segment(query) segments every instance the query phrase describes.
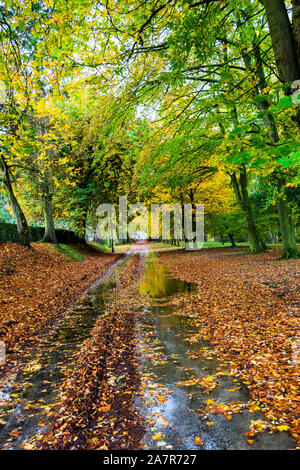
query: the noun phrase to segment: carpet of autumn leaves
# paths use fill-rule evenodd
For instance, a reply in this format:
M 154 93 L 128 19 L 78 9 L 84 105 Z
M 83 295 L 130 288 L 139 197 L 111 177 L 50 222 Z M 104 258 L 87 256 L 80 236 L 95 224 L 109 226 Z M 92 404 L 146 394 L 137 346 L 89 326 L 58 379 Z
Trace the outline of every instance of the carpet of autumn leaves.
M 161 261 L 169 267 L 174 277 L 197 283 L 199 291 L 185 300 L 183 309 L 186 314 L 195 318 L 198 328 L 194 341 L 209 341 L 220 358 L 226 360 L 231 374 L 241 379 L 248 387 L 252 398 L 265 410 L 267 418 L 276 420 L 284 429 L 288 429 L 296 439 L 300 440 L 299 360 L 299 356 L 297 361 L 297 341 L 299 341 L 299 302 L 300 264 L 298 260 L 288 261 L 279 261 L 279 254 L 274 251 L 264 254 L 251 256 L 242 249 L 232 249 L 210 249 L 199 252 L 171 252 L 160 254 Z
M 64 255 L 60 254 L 51 246 L 33 243 L 33 250 L 14 244 L 1 244 L 0 249 L 0 339 L 6 343 L 6 368 L 12 366 L 28 348 L 33 347 L 40 335 L 45 333 L 59 318 L 66 311 L 77 301 L 79 296 L 90 287 L 92 283 L 98 279 L 117 258 L 117 256 L 103 254 L 88 247 L 78 245 L 76 248 L 81 251 L 84 256 L 84 260 L 80 262 L 69 262 Z
M 246 384 L 251 394 L 251 406 L 264 412 L 269 422 L 274 422 L 279 430 L 289 430 L 299 442 L 299 367 L 295 345 L 299 339 L 299 261 L 280 261 L 276 251 L 258 255 L 249 255 L 243 247 L 220 249 L 205 249 L 199 252 L 170 251 L 158 254 L 162 263 L 169 268 L 173 276 L 197 284 L 197 292 L 181 298 L 178 305 L 182 314 L 192 318 L 197 330 L 192 339 L 194 344 L 208 342 L 233 377 Z M 46 434 L 34 437 L 22 448 L 29 449 L 140 449 L 145 426 L 134 405 L 135 398 L 141 393 L 142 385 L 136 347 L 138 320 L 146 301 L 138 293 L 137 284 L 142 278 L 144 263 L 136 256 L 131 256 L 116 275 L 116 286 L 111 292 L 105 307 L 105 313 L 101 312 L 89 337 L 74 357 L 75 368 L 62 383 L 60 407 L 52 416 L 51 425 Z M 116 257 L 111 255 L 100 255 L 88 250 L 83 262 L 67 262 L 63 256 L 45 246 L 36 244 L 33 251 L 13 245 L 2 245 L 0 269 L 1 303 L 0 331 L 8 346 L 9 363 L 29 345 L 67 310 L 90 285 L 104 273 Z M 218 413 L 214 400 L 209 400 L 207 412 Z M 199 357 L 204 353 L 199 348 Z
M 134 407 L 134 401 L 140 385 L 135 348 L 136 322 L 136 312 L 139 306 L 136 293 L 136 283 L 141 277 L 141 264 L 135 255 L 129 261 L 119 276 L 117 284 L 105 309 L 105 315 L 100 315 L 97 321 L 89 339 L 84 342 L 80 351 L 75 357 L 76 365 L 74 372 L 64 381 L 61 387 L 62 399 L 59 411 L 52 417 L 52 425 L 40 444 L 41 449 L 132 449 L 139 449 L 143 428 L 143 423 Z

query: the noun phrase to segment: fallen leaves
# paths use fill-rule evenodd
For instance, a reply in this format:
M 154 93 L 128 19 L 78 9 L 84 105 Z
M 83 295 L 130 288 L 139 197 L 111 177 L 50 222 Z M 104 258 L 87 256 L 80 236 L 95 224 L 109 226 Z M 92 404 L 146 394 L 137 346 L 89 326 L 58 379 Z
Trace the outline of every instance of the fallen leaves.
M 203 446 L 204 445 L 203 441 L 200 437 L 196 436 L 194 441 L 194 445 L 195 444 L 199 446 Z
M 183 386 L 187 387 L 196 385 L 200 387 L 201 388 L 203 393 L 207 394 L 207 395 L 211 393 L 211 391 L 215 389 L 215 387 L 219 385 L 215 375 L 208 375 L 199 379 L 196 376 L 192 376 L 187 379 L 177 383 L 178 386 Z
M 152 436 L 153 441 L 154 440 L 158 440 L 163 438 L 166 436 L 163 434 L 158 432 L 156 433 Z
M 194 347 L 188 357 L 192 359 L 205 358 L 210 361 L 215 353 L 227 363 L 231 375 L 236 377 L 237 386 L 226 384 L 228 394 L 240 391 L 242 382 L 250 389 L 252 400 L 247 403 L 238 402 L 222 403 L 213 399 L 207 400 L 201 416 L 207 427 L 215 426 L 206 414 L 223 415 L 229 422 L 234 415 L 246 410 L 252 413 L 263 410 L 267 420 L 252 420 L 249 432 L 245 433 L 249 445 L 253 445 L 256 434 L 263 431 L 274 432 L 290 431 L 292 435 L 299 438 L 299 420 L 297 416 L 297 384 L 295 379 L 297 367 L 291 360 L 292 346 L 297 330 L 293 287 L 284 300 L 262 284 L 262 280 L 266 274 L 279 282 L 283 267 L 287 279 L 294 273 L 295 262 L 277 264 L 269 254 L 258 257 L 237 257 L 233 258 L 211 251 L 210 253 L 168 254 L 162 255 L 164 262 L 170 266 L 176 276 L 180 276 L 189 281 L 198 282 L 201 292 L 185 298 L 181 313 L 192 319 L 197 331 L 188 340 L 189 344 L 199 346 L 199 350 Z M 62 388 L 62 400 L 58 413 L 54 416 L 50 430 L 43 438 L 41 447 L 45 449 L 94 449 L 139 448 L 143 424 L 134 407 L 134 401 L 142 379 L 142 389 L 147 387 L 147 395 L 143 396 L 144 403 L 156 409 L 156 415 L 150 417 L 157 426 L 152 428 L 152 439 L 157 447 L 166 449 L 165 435 L 158 431 L 170 425 L 161 414 L 161 409 L 167 406 L 174 391 L 163 386 L 151 377 L 140 377 L 137 371 L 135 309 L 138 302 L 131 288 L 132 282 L 140 277 L 138 260 L 132 259 L 119 278 L 118 295 L 108 306 L 106 313 L 97 322 L 90 338 L 83 345 L 76 358 L 75 371 L 70 370 Z M 191 374 L 192 369 L 175 366 L 189 376 L 181 376 L 178 386 L 187 388 L 189 403 L 195 402 L 195 391 L 190 392 L 189 387 L 199 388 L 201 392 L 208 395 L 219 385 L 217 379 L 224 374 L 221 370 L 199 377 Z M 165 355 L 150 329 L 144 345 L 140 344 L 142 357 L 161 370 L 167 363 Z M 53 276 L 53 290 L 58 296 L 59 309 L 70 291 L 75 292 L 68 283 L 67 289 L 61 287 L 68 277 L 73 282 L 76 276 L 69 262 L 67 270 L 64 262 Z M 17 351 L 22 343 L 22 336 L 28 330 L 10 318 L 6 323 L 7 330 L 14 333 L 16 341 L 10 343 Z M 41 308 L 38 315 L 34 307 L 28 307 L 26 311 L 31 321 L 35 318 L 39 327 L 45 324 L 45 313 Z M 38 370 L 39 364 L 32 361 L 28 366 L 28 372 Z M 44 300 L 45 310 L 53 305 L 50 294 Z M 203 446 L 203 440 L 197 435 L 194 441 L 195 445 Z M 7 304 L 14 301 L 14 296 L 4 297 Z M 58 271 L 66 275 L 62 282 L 57 276 Z M 30 448 L 35 444 L 27 443 L 23 448 Z M 36 293 L 29 291 L 36 303 Z M 176 365 L 176 354 L 171 356 Z M 21 306 L 26 307 L 23 297 Z M 204 347 L 203 343 L 209 343 L 209 347 Z M 34 406 L 29 402 L 28 409 Z
M 276 429 L 279 431 L 287 431 L 289 430 L 289 426 L 284 425 L 280 425 L 279 427 L 278 425 Z
M 94 450 L 138 448 L 143 427 L 142 422 L 133 406 L 139 383 L 135 353 L 135 318 L 134 311 L 135 301 L 132 292 L 132 287 L 139 278 L 140 268 L 138 261 L 134 256 L 119 275 L 116 291 L 112 292 L 111 299 L 105 307 L 109 315 L 103 315 L 98 318 L 90 338 L 84 342 L 80 351 L 75 358 L 76 366 L 74 370 L 66 379 L 61 386 L 62 400 L 59 411 L 52 417 L 52 424 L 49 430 L 42 439 L 41 449 L 89 449 Z
M 58 318 L 64 312 L 77 300 L 79 295 L 93 282 L 101 276 L 112 262 L 119 256 L 102 254 L 88 247 L 76 247 L 85 252 L 85 259 L 81 262 L 67 262 L 63 254 L 58 254 L 53 247 L 33 242 L 33 251 L 16 244 L 1 244 L 0 249 L 0 339 L 6 343 L 6 366 L 0 366 L 0 373 L 14 362 L 18 364 L 17 357 L 26 350 L 33 347 L 36 343 L 38 335 L 45 332 Z M 11 268 L 9 274 L 4 268 L 8 266 Z
M 106 413 L 104 412 L 110 411 L 112 404 L 108 404 L 104 406 L 98 408 L 98 412 L 102 413 L 102 412 Z
M 235 249 L 236 254 L 232 255 L 230 250 L 209 249 L 198 252 L 183 253 L 164 253 L 160 255 L 162 262 L 171 268 L 172 275 L 178 278 L 197 283 L 199 287 L 199 294 L 195 294 L 185 299 L 184 310 L 194 321 L 199 333 L 193 336 L 192 343 L 209 342 L 215 349 L 216 354 L 228 364 L 230 374 L 236 377 L 248 387 L 253 402 L 251 412 L 262 410 L 267 418 L 274 426 L 284 426 L 300 441 L 298 413 L 299 409 L 297 376 L 299 372 L 299 363 L 293 360 L 295 353 L 293 347 L 299 336 L 299 320 L 297 316 L 299 308 L 299 261 L 295 260 L 283 262 L 278 260 L 278 253 L 271 253 L 254 256 L 246 255 L 242 249 Z M 224 413 L 229 419 L 231 410 L 215 405 L 215 412 Z M 228 389 L 230 394 L 238 389 Z M 193 353 L 193 357 L 197 357 L 197 353 Z

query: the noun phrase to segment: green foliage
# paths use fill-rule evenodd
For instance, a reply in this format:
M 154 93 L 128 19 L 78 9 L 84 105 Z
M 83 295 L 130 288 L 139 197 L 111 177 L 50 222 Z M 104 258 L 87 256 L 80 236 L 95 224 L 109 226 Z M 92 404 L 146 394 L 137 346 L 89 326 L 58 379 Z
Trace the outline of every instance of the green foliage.
M 228 238 L 229 234 L 233 235 L 234 239 L 241 239 L 247 237 L 247 230 L 243 213 L 239 211 L 226 214 L 208 214 L 205 221 L 205 233 L 212 236 L 216 236 L 220 239 Z
M 75 261 L 79 262 L 83 260 L 84 258 L 85 257 L 81 254 L 74 248 L 68 245 L 62 244 L 57 244 L 53 246 L 55 247 L 55 249 L 60 253 L 64 254 L 69 261 Z
M 249 193 L 255 222 L 264 234 L 279 227 L 274 204 L 292 187 L 296 190 L 299 184 L 299 135 L 296 118 L 296 108 L 291 97 L 291 83 L 282 83 L 276 70 L 277 59 L 263 8 L 259 0 L 208 2 L 150 0 L 146 2 L 110 0 L 99 6 L 96 2 L 71 0 L 43 1 L 16 0 L 0 10 L 0 75 L 7 92 L 1 107 L 0 128 L 0 153 L 7 163 L 16 194 L 30 222 L 38 223 L 45 215 L 45 197 L 49 201 L 55 222 L 83 235 L 87 227 L 94 228 L 96 207 L 103 202 L 116 203 L 119 195 L 126 194 L 130 202 L 204 202 L 211 230 L 225 233 L 229 230 L 244 234 L 245 221 L 232 202 L 231 177 L 245 171 L 247 179 L 245 191 Z M 288 202 L 292 213 L 296 214 L 297 202 L 294 197 Z M 3 190 L 6 183 L 3 178 L 0 183 Z M 8 216 L 1 210 L 1 217 Z
M 9 211 L 7 209 L 8 202 L 6 198 L 3 194 L 0 193 L 0 219 L 2 222 L 9 223 L 14 223 L 14 219 L 13 218 Z

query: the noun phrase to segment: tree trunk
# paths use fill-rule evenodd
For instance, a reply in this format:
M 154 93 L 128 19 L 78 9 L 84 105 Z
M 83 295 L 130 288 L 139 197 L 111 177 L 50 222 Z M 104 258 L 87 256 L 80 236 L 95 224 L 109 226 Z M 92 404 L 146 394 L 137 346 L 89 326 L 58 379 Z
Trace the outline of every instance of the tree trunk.
M 192 230 L 195 235 L 196 233 L 196 227 L 197 229 L 196 222 L 196 207 L 194 199 L 195 197 L 195 192 L 192 188 L 189 192 L 189 195 L 190 203 L 192 207 Z M 193 250 L 195 250 L 194 251 L 199 249 L 198 247 L 196 235 L 193 239 L 194 240 L 189 240 L 185 239 L 185 247 L 186 251 Z
M 253 212 L 251 204 L 249 198 L 247 187 L 247 179 L 246 168 L 244 167 L 240 170 L 240 174 L 239 183 L 235 173 L 230 175 L 236 197 L 239 204 L 241 208 L 245 214 L 248 228 L 248 238 L 249 240 L 251 253 L 255 253 L 264 252 L 267 248 L 265 243 L 260 237 L 256 226 Z
M 289 228 L 290 229 L 286 230 L 286 220 L 290 220 L 289 212 L 289 208 L 287 204 L 284 210 L 286 213 L 286 217 L 282 217 L 280 213 L 282 206 L 280 196 L 279 196 L 277 204 L 282 234 L 283 252 L 285 257 L 286 248 L 284 247 L 289 247 L 288 252 L 295 252 L 292 248 L 290 251 L 291 245 L 291 238 L 292 234 L 290 232 L 294 230 L 292 225 L 289 224 Z M 264 118 L 265 127 L 268 129 L 268 133 L 272 147 L 273 146 L 280 141 L 279 136 L 276 124 L 274 118 L 272 114 L 269 110 L 269 105 L 267 100 L 260 105 L 258 105 L 258 109 L 260 106 L 267 111 L 267 113 Z M 266 81 L 260 54 L 260 50 L 257 45 L 254 50 L 256 61 L 258 77 L 260 81 L 260 87 L 266 88 Z M 297 113 L 294 117 L 295 122 L 297 122 L 300 131 L 300 116 L 299 111 L 300 107 L 298 107 Z M 284 190 L 284 181 L 282 181 L 282 187 L 278 187 L 281 192 L 283 187 Z M 284 226 L 281 226 L 283 222 Z M 294 233 L 293 235 L 294 239 L 295 239 Z
M 295 40 L 291 24 L 289 19 L 284 0 L 261 0 L 266 12 L 268 22 L 279 76 L 283 83 L 296 80 L 300 78 L 300 70 L 297 56 Z
M 185 249 L 187 252 L 190 248 L 189 242 L 187 238 L 186 239 L 185 230 L 185 218 L 184 205 L 183 198 L 181 198 L 181 210 L 183 215 L 182 220 L 182 228 L 183 238 L 185 245 Z
M 237 246 L 234 240 L 233 234 L 231 233 L 229 233 L 228 236 L 230 240 L 231 244 L 232 247 L 236 247 Z
M 9 194 L 9 200 L 13 211 L 17 226 L 20 240 L 20 244 L 25 246 L 30 247 L 30 235 L 28 226 L 26 218 L 20 205 L 14 193 L 9 173 L 9 169 L 4 157 L 2 155 L 1 159 L 4 176 L 4 183 L 7 190 Z
M 296 47 L 296 51 L 298 62 L 299 70 L 300 68 L 300 0 L 292 0 L 293 8 L 293 30 L 295 41 Z M 299 131 L 300 133 L 300 107 L 298 104 L 297 109 L 297 113 L 295 121 L 297 122 Z M 297 79 L 298 81 L 300 78 L 300 72 Z
M 283 251 L 282 258 L 287 259 L 295 258 L 299 257 L 299 253 L 297 248 L 296 239 L 294 232 L 294 228 L 287 201 L 284 197 L 280 197 L 277 203 L 281 229 L 283 247 Z
M 270 237 L 270 240 L 272 244 L 275 244 L 275 238 L 273 232 L 271 232 L 269 233 Z
M 292 0 L 293 8 L 293 31 L 296 44 L 296 50 L 298 61 L 299 67 L 300 65 L 300 0 Z M 300 79 L 300 75 L 298 78 Z
M 264 6 L 268 21 L 279 77 L 282 83 L 293 82 L 300 79 L 300 70 L 299 47 L 299 27 L 299 0 L 294 0 L 293 4 L 294 10 L 294 19 L 295 23 L 293 29 L 290 22 L 284 0 L 260 0 Z M 296 124 L 300 133 L 300 106 L 295 106 L 295 113 L 291 118 Z M 291 94 L 293 90 L 289 87 L 284 91 L 287 95 Z
M 47 195 L 42 197 L 42 203 L 44 215 L 45 223 L 45 231 L 43 239 L 43 242 L 52 243 L 57 244 L 57 240 L 56 235 L 54 221 L 53 217 L 52 200 L 51 196 Z
M 250 247 L 252 253 L 258 253 L 266 251 L 266 246 L 264 242 L 260 239 L 257 228 L 255 223 L 251 206 L 249 205 L 246 209 L 245 211 L 247 219 L 248 232 Z

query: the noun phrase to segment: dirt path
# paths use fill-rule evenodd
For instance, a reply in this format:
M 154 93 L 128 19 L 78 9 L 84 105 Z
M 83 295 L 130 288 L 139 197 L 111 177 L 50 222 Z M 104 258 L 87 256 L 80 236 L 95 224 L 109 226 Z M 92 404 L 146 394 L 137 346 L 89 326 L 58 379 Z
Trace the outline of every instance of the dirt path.
M 88 297 L 80 308 L 80 322 L 75 312 L 71 323 L 59 329 L 54 348 L 49 345 L 49 337 L 39 360 L 30 362 L 28 382 L 28 389 L 35 393 L 33 403 L 29 396 L 16 397 L 26 415 L 13 412 L 6 436 L 5 448 L 82 449 L 283 449 L 295 448 L 296 442 L 287 431 L 295 432 L 288 424 L 286 416 L 295 418 L 282 401 L 282 415 L 269 414 L 269 409 L 256 393 L 266 385 L 261 381 L 249 382 L 249 367 L 244 370 L 241 355 L 226 353 L 227 349 L 236 351 L 237 340 L 248 341 L 247 332 L 255 328 L 265 328 L 264 335 L 270 335 L 266 314 L 259 316 L 255 324 L 253 317 L 239 315 L 239 310 L 234 310 L 236 302 L 246 310 L 254 302 L 259 291 L 252 268 L 259 258 L 244 256 L 234 264 L 228 256 L 231 252 L 174 253 L 162 254 L 159 260 L 148 253 L 147 244 L 134 247 L 106 286 L 99 287 Z M 56 353 L 62 344 L 76 342 L 78 353 L 72 349 L 68 359 Z M 243 285 L 249 277 L 253 296 L 245 302 Z M 260 295 L 258 304 L 264 312 L 273 292 L 264 298 Z M 249 330 L 240 329 L 241 319 L 250 323 Z M 253 338 L 254 344 L 261 348 L 257 333 Z M 55 368 L 61 373 L 58 384 Z M 259 280 L 262 268 L 255 270 Z M 277 390 L 278 381 L 273 383 L 272 390 Z M 261 373 L 254 365 L 251 372 Z M 43 393 L 48 393 L 50 401 L 45 400 Z M 267 269 L 268 276 L 274 275 L 274 271 Z M 225 334 L 227 328 L 231 331 L 232 337 Z M 269 384 L 271 378 L 267 375 L 264 380 Z M 291 403 L 292 396 L 287 396 L 287 403 Z M 292 265 L 284 272 L 293 271 Z M 280 335 L 286 326 L 282 323 Z M 220 329 L 223 335 L 217 340 Z M 257 353 L 254 361 L 260 361 Z M 222 308 L 220 315 L 214 315 Z M 45 405 L 45 413 L 40 413 Z

